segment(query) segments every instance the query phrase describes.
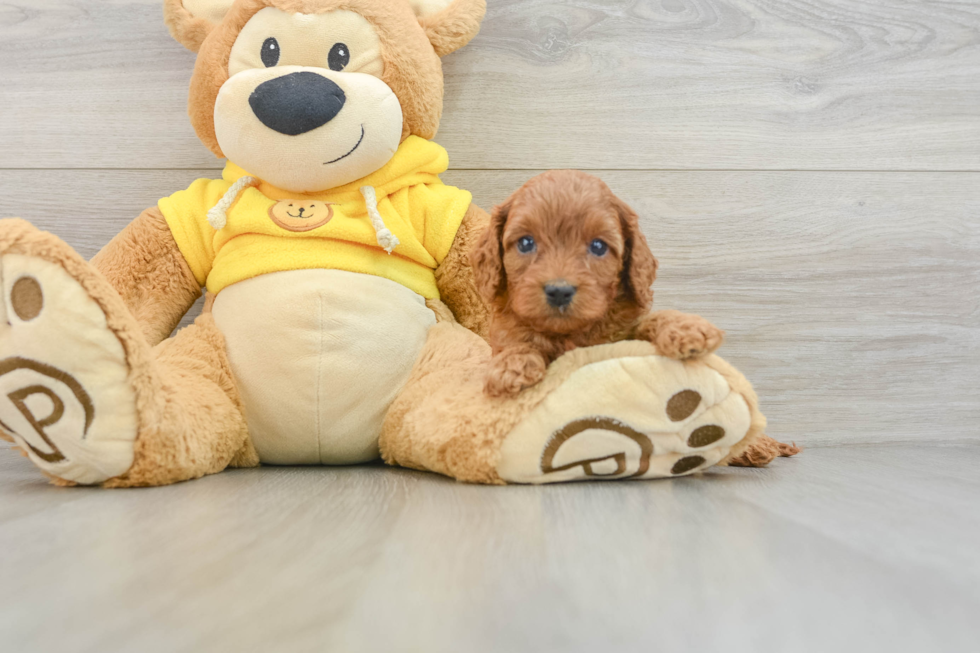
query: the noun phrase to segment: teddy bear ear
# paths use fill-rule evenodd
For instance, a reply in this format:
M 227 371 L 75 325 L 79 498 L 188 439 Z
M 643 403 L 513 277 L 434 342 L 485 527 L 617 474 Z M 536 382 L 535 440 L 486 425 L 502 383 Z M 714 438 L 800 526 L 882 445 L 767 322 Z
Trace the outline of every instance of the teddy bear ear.
M 221 20 L 235 0 L 164 0 L 164 18 L 173 38 L 193 52 L 197 52 L 204 40 L 210 32 Z
M 479 31 L 486 9 L 486 0 L 408 0 L 437 55 L 442 57 L 466 45 Z

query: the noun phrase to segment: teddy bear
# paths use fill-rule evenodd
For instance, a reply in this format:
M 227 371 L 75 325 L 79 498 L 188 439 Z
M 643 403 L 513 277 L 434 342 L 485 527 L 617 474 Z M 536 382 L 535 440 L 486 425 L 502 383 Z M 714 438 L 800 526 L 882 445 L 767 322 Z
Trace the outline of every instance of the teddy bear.
M 774 456 L 754 391 L 744 376 L 708 350 L 697 328 L 674 335 L 694 358 L 631 341 L 572 350 L 551 365 L 543 381 L 513 397 L 491 398 L 482 391 L 491 352 L 485 339 L 488 311 L 475 287 L 471 251 L 489 221 L 468 192 L 441 183 L 449 155 L 434 141 L 443 106 L 442 58 L 474 38 L 485 11 L 485 0 L 164 0 L 164 17 L 174 39 L 197 54 L 189 92 L 189 117 L 203 145 L 227 162 L 220 179 L 200 179 L 143 212 L 87 263 L 65 242 L 18 219 L 0 220 L 0 432 L 57 485 L 162 486 L 241 466 L 354 464 L 375 460 L 487 484 L 681 476 L 726 463 L 762 464 Z M 204 290 L 205 308 L 193 324 L 170 334 Z

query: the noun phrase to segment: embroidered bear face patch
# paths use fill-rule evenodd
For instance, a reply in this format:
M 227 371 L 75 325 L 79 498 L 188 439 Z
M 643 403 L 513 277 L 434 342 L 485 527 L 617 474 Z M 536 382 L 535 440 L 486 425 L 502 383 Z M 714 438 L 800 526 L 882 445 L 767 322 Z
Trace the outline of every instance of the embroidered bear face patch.
M 269 208 L 269 216 L 274 223 L 284 229 L 295 232 L 303 232 L 313 230 L 326 224 L 333 218 L 333 210 L 331 205 L 325 202 L 312 200 L 281 200 Z

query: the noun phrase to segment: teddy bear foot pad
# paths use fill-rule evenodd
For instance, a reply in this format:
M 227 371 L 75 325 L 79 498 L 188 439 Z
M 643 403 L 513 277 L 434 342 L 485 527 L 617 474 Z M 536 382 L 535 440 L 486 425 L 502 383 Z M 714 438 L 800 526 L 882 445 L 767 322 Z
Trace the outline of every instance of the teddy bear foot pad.
M 44 473 L 79 484 L 95 484 L 125 472 L 132 466 L 137 428 L 136 399 L 128 379 L 129 371 L 122 343 L 108 327 L 106 316 L 100 306 L 66 270 L 59 258 L 73 259 L 75 266 L 86 266 L 68 247 L 55 238 L 32 229 L 25 239 L 15 240 L 12 254 L 8 237 L 0 240 L 0 427 Z M 106 283 L 88 269 L 95 283 Z
M 638 356 L 601 361 L 581 367 L 543 401 L 503 441 L 497 471 L 503 480 L 514 483 L 545 483 L 577 480 L 648 479 L 690 474 L 719 463 L 747 435 L 752 417 L 743 395 L 733 392 L 723 376 L 700 361 L 682 362 L 658 356 Z

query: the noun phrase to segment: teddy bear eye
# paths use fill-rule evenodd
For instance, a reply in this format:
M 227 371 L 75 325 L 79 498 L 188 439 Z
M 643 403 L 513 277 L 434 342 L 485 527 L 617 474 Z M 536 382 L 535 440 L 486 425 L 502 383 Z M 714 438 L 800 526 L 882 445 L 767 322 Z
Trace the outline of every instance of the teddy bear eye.
M 520 238 L 517 242 L 517 248 L 520 253 L 526 254 L 531 252 L 535 250 L 536 246 L 534 238 L 530 236 L 525 236 Z
M 595 239 L 590 243 L 589 250 L 593 255 L 600 257 L 603 256 L 607 253 L 609 248 L 607 243 L 600 239 Z
M 330 69 L 338 72 L 344 69 L 350 61 L 350 55 L 348 47 L 343 43 L 336 43 L 331 49 L 328 55 L 328 64 Z
M 278 41 L 273 36 L 265 40 L 262 46 L 260 55 L 263 63 L 266 67 L 272 67 L 276 66 L 280 58 L 280 47 Z

